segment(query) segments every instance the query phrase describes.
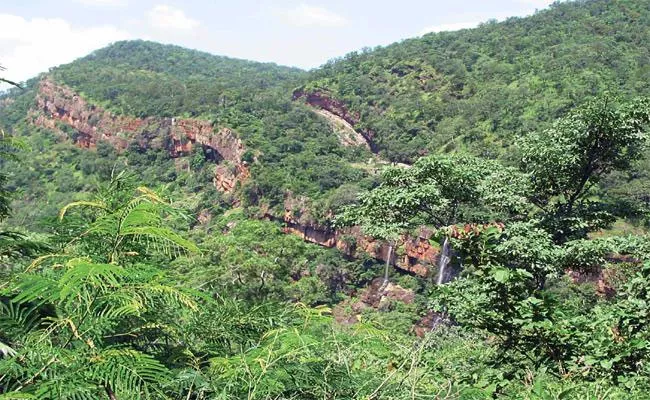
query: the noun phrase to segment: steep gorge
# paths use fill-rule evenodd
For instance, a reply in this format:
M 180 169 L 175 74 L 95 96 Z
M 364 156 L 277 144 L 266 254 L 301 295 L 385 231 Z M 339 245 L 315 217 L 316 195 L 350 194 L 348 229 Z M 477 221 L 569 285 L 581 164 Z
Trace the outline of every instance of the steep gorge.
M 71 140 L 81 148 L 94 149 L 99 141 L 108 142 L 120 152 L 135 144 L 142 149 L 163 148 L 174 158 L 188 156 L 195 146 L 202 146 L 207 158 L 216 163 L 214 185 L 223 192 L 232 192 L 238 183 L 244 182 L 250 175 L 248 165 L 242 159 L 246 147 L 236 133 L 225 127 L 216 130 L 209 121 L 194 119 L 145 117 L 139 118 L 114 114 L 88 101 L 68 87 L 46 77 L 39 84 L 34 108 L 30 112 L 29 119 L 35 125 L 49 129 L 64 138 Z M 306 241 L 326 247 L 337 248 L 349 256 L 360 257 L 363 253 L 385 262 L 388 255 L 388 245 L 364 235 L 356 227 L 342 230 L 334 230 L 320 226 L 312 221 L 305 221 L 294 216 L 301 203 L 290 198 L 285 201 L 285 212 L 281 219 L 285 226 L 285 232 L 297 235 Z M 403 236 L 397 245 L 395 254 L 389 262 L 398 269 L 421 276 L 429 276 L 430 266 L 436 264 L 439 251 L 435 243 L 430 240 L 433 231 L 422 228 L 417 236 Z M 352 122 L 356 121 L 343 105 L 330 100 L 315 101 L 313 106 L 326 105 L 341 118 L 347 117 Z M 307 211 L 303 209 L 299 212 L 307 216 Z

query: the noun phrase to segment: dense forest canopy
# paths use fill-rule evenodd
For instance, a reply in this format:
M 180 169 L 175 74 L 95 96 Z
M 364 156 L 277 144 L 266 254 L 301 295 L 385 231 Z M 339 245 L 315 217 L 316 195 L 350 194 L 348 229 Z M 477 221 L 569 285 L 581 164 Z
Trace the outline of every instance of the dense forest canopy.
M 384 47 L 354 52 L 310 71 L 224 57 L 146 41 L 121 41 L 35 78 L 0 97 L 0 399 L 490 399 L 645 399 L 650 391 L 650 238 L 647 233 L 650 199 L 648 144 L 650 129 L 649 9 L 643 0 L 561 1 L 529 17 L 487 22 L 474 29 L 429 34 Z
M 557 2 L 547 9 L 525 18 L 510 18 L 503 22 L 487 22 L 474 29 L 429 34 L 381 48 L 351 53 L 314 71 L 307 88 L 327 91 L 361 114 L 364 125 L 375 131 L 380 148 L 394 161 L 409 161 L 422 154 L 464 148 L 490 158 L 499 157 L 517 136 L 546 126 L 575 106 L 605 91 L 628 95 L 647 93 L 650 58 L 646 44 L 650 35 L 647 6 L 643 1 L 614 0 Z
M 527 18 L 511 18 L 501 23 L 487 22 L 475 29 L 429 34 L 384 47 L 351 53 L 310 72 L 274 65 L 220 57 L 178 47 L 140 41 L 119 42 L 51 72 L 53 77 L 92 102 L 119 115 L 139 117 L 198 117 L 240 132 L 258 161 L 253 167 L 254 183 L 247 188 L 248 196 L 257 205 L 280 207 L 285 192 L 325 199 L 334 195 L 333 188 L 367 179 L 368 168 L 359 168 L 372 156 L 363 148 L 342 147 L 326 121 L 313 113 L 300 101 L 291 101 L 290 91 L 320 92 L 346 105 L 350 114 L 359 114 L 354 129 L 371 132 L 373 146 L 383 160 L 411 163 L 421 156 L 463 150 L 485 157 L 517 162 L 511 145 L 520 137 L 545 127 L 594 96 L 608 92 L 615 96 L 629 97 L 648 93 L 649 56 L 645 44 L 650 38 L 648 16 L 642 1 L 606 1 L 559 2 Z M 645 175 L 641 166 L 631 171 L 631 178 Z M 612 192 L 623 193 L 627 190 L 613 187 Z M 21 109 L 16 116 L 24 115 L 27 109 Z

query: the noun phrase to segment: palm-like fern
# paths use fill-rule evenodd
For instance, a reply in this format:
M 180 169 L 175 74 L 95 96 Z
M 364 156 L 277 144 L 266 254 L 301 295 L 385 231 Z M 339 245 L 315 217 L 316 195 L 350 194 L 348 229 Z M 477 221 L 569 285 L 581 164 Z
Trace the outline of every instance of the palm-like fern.
M 134 256 L 147 254 L 152 256 L 153 250 L 166 256 L 176 255 L 185 252 L 197 252 L 198 248 L 192 242 L 187 240 L 170 228 L 174 222 L 187 217 L 158 194 L 144 187 L 134 185 L 132 178 L 123 172 L 114 177 L 106 187 L 101 188 L 95 199 L 73 202 L 62 208 L 59 214 L 59 219 L 67 228 L 65 233 L 70 238 L 63 247 L 64 254 L 93 255 L 93 258 L 105 262 L 118 262 L 125 256 Z M 72 211 L 77 211 L 74 219 L 66 218 Z M 79 224 L 79 220 L 86 221 Z
M 144 247 L 145 251 L 153 248 L 168 255 L 177 254 L 181 252 L 197 252 L 198 248 L 191 241 L 187 240 L 166 225 L 171 217 L 182 215 L 154 192 L 144 187 L 137 187 L 135 196 L 122 204 L 111 206 L 110 202 L 100 199 L 93 201 L 80 201 L 71 203 L 62 208 L 58 216 L 61 221 L 68 212 L 75 208 L 90 208 L 95 210 L 94 220 L 84 232 L 69 244 L 73 245 L 85 240 L 95 241 L 100 239 L 106 253 L 104 257 L 110 262 L 117 262 L 120 257 L 126 253 L 133 254 L 138 252 L 133 249 L 140 249 Z
M 0 323 L 3 331 L 12 326 L 23 327 L 22 332 L 14 331 L 13 356 L 0 362 L 0 375 L 5 375 L 6 387 L 15 391 L 25 391 L 41 398 L 97 398 L 98 393 L 109 392 L 116 398 L 136 398 L 151 392 L 150 384 L 163 382 L 169 374 L 165 367 L 146 350 L 152 348 L 178 345 L 178 339 L 160 332 L 173 332 L 185 316 L 198 308 L 193 296 L 160 280 L 149 281 L 150 275 L 136 267 L 124 268 L 115 264 L 96 264 L 83 259 L 73 259 L 62 265 L 22 274 L 11 288 L 12 298 L 5 308 L 24 310 L 20 312 L 4 312 Z M 170 321 L 154 316 L 159 308 L 177 310 L 175 319 Z M 163 338 L 165 344 L 155 343 Z M 154 337 L 148 334 L 154 330 Z
M 117 263 L 131 252 L 156 248 L 168 256 L 183 251 L 198 251 L 196 245 L 176 233 L 166 225 L 168 216 L 177 215 L 176 211 L 159 196 L 145 188 L 138 188 L 134 197 L 120 202 L 104 199 L 69 204 L 59 213 L 62 218 L 73 209 L 82 207 L 92 209 L 91 222 L 58 254 L 41 257 L 0 292 L 0 394 L 14 398 L 28 395 L 36 398 L 79 399 L 129 399 L 162 397 L 158 390 L 170 376 L 170 372 L 159 359 L 167 352 L 184 345 L 176 333 L 198 308 L 195 294 L 169 284 L 162 272 L 152 266 L 133 261 L 127 268 Z

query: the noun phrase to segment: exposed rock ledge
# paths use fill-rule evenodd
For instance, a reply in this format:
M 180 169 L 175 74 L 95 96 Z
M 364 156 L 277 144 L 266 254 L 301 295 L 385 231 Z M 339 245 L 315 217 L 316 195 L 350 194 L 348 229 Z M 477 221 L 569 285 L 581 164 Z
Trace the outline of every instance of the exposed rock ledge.
M 368 129 L 361 130 L 356 128 L 361 119 L 359 114 L 349 110 L 346 104 L 339 100 L 333 98 L 323 91 L 318 91 L 308 92 L 301 88 L 293 91 L 293 100 L 304 99 L 306 103 L 314 108 L 327 111 L 326 116 L 331 123 L 331 116 L 337 117 L 341 123 L 358 133 L 359 137 L 355 136 L 355 138 L 363 139 L 366 145 L 373 153 L 377 153 L 378 150 L 373 140 L 375 135 L 373 131 Z
M 352 227 L 341 229 L 334 229 L 316 223 L 310 214 L 310 200 L 305 197 L 297 197 L 287 191 L 284 202 L 284 214 L 281 218 L 275 217 L 267 212 L 267 218 L 284 222 L 284 232 L 294 234 L 306 241 L 326 247 L 338 249 L 350 257 L 361 258 L 364 254 L 383 262 L 388 261 L 390 265 L 400 270 L 422 277 L 431 277 L 437 275 L 441 249 L 440 239 L 436 234 L 438 230 L 425 226 L 421 226 L 413 233 L 401 235 L 394 244 L 389 260 L 389 246 L 387 242 L 364 235 L 359 227 Z M 445 234 L 457 239 L 464 240 L 480 233 L 489 228 L 495 228 L 502 232 L 505 227 L 503 223 L 496 222 L 485 224 L 475 224 L 453 225 L 443 228 Z
M 98 141 L 107 141 L 119 150 L 125 150 L 130 144 L 135 143 L 142 148 L 165 148 L 173 158 L 188 155 L 194 146 L 200 145 L 209 159 L 218 164 L 215 172 L 214 185 L 223 192 L 231 192 L 238 182 L 242 182 L 250 176 L 247 164 L 241 160 L 245 150 L 244 145 L 235 132 L 225 127 L 216 130 L 210 122 L 204 120 L 148 117 L 143 119 L 113 114 L 95 105 L 89 103 L 71 89 L 57 83 L 47 77 L 40 82 L 36 101 L 36 107 L 31 114 L 33 123 L 50 129 L 62 136 L 71 138 L 77 146 L 93 149 Z M 74 135 L 69 135 L 60 128 L 60 123 L 75 130 Z
M 314 108 L 313 111 L 327 120 L 333 131 L 337 134 L 340 143 L 344 146 L 362 146 L 370 150 L 370 146 L 364 137 L 360 133 L 355 130 L 353 126 L 343 119 L 327 110 L 318 108 Z
M 336 230 L 319 225 L 310 220 L 306 198 L 296 198 L 288 194 L 285 199 L 283 221 L 285 225 L 285 232 L 297 235 L 306 241 L 330 248 L 336 248 L 351 257 L 360 257 L 364 254 L 381 261 L 386 262 L 389 252 L 389 247 L 387 243 L 362 234 L 360 227 L 354 227 Z M 440 247 L 432 238 L 434 231 L 425 227 L 421 227 L 415 236 L 407 235 L 402 235 L 395 245 L 395 250 L 391 256 L 390 264 L 403 271 L 423 277 L 428 277 L 434 272 L 438 262 L 440 251 Z M 270 214 L 266 217 L 273 218 Z
M 285 232 L 297 235 L 309 242 L 332 248 L 335 247 L 349 256 L 358 257 L 364 253 L 374 258 L 385 262 L 388 257 L 388 244 L 362 234 L 358 227 L 349 228 L 341 230 L 333 230 L 312 225 L 305 225 L 297 224 L 288 217 L 285 221 Z M 436 266 L 440 252 L 437 243 L 433 243 L 429 240 L 433 232 L 423 227 L 416 237 L 404 235 L 397 241 L 395 254 L 391 256 L 390 264 L 399 269 L 423 277 L 428 277 Z

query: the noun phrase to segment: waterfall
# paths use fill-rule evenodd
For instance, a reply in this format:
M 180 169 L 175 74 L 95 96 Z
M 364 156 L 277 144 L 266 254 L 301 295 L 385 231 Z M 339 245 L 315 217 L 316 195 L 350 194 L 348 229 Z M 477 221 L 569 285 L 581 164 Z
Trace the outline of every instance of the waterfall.
M 445 237 L 442 248 L 442 252 L 441 252 L 438 264 L 438 272 L 437 285 L 442 285 L 445 281 L 445 270 L 450 260 L 450 246 L 448 237 Z
M 382 285 L 379 290 L 380 294 L 387 286 L 389 281 L 388 282 L 389 269 L 391 264 L 391 260 L 393 251 L 393 244 L 389 242 L 389 247 L 386 260 L 385 267 L 384 276 L 384 280 Z
M 389 243 L 389 248 L 388 250 L 385 268 L 384 275 L 384 281 L 386 282 L 388 281 L 389 269 L 391 261 L 393 251 L 393 247 L 392 242 L 390 245 Z

